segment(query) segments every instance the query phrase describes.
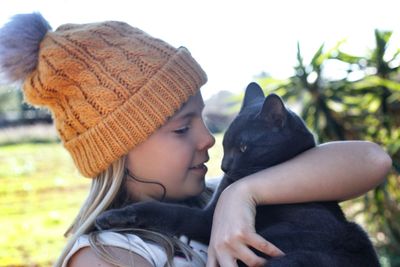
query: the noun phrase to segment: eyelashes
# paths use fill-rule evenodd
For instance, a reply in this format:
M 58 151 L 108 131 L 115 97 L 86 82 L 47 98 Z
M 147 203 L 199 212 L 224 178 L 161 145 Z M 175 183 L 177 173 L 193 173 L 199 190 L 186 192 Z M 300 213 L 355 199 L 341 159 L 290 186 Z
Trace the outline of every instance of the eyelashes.
M 174 130 L 173 132 L 179 135 L 181 135 L 185 134 L 189 131 L 190 127 L 188 126 L 184 126 L 184 127 Z

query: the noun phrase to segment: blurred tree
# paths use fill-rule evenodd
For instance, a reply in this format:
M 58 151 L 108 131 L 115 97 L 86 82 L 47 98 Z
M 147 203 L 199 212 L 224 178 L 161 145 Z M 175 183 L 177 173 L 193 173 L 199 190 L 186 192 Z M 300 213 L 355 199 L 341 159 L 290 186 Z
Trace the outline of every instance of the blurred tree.
M 297 64 L 295 67 L 295 74 L 287 80 L 279 82 L 272 79 L 265 80 L 261 79 L 261 85 L 267 86 L 268 91 L 274 90 L 290 103 L 296 102 L 301 104 L 301 115 L 319 138 L 321 142 L 332 140 L 340 140 L 345 139 L 345 131 L 341 116 L 337 113 L 341 111 L 343 91 L 341 89 L 346 82 L 343 80 L 331 81 L 324 79 L 323 74 L 324 66 L 327 60 L 331 58 L 333 54 L 338 48 L 341 43 L 324 53 L 324 45 L 321 45 L 317 52 L 313 56 L 309 64 L 305 64 L 301 51 L 299 42 L 297 45 Z M 272 88 L 271 83 L 274 85 Z
M 10 86 L 8 86 L 2 85 L 4 86 L 0 86 L 0 127 L 5 124 L 7 120 L 14 119 L 18 119 L 20 112 L 20 103 L 17 90 Z
M 339 50 L 335 58 L 352 66 L 356 65 L 364 73 L 363 78 L 350 82 L 346 86 L 347 91 L 352 93 L 346 98 L 351 105 L 346 105 L 344 114 L 358 114 L 354 116 L 349 116 L 348 131 L 355 132 L 357 138 L 369 140 L 379 143 L 384 146 L 393 159 L 393 171 L 389 174 L 386 182 L 375 189 L 373 193 L 366 196 L 364 200 L 364 214 L 369 224 L 379 235 L 377 246 L 383 254 L 389 255 L 391 266 L 400 266 L 400 179 L 400 119 L 400 112 L 399 103 L 400 98 L 399 67 L 399 49 L 393 51 L 389 49 L 390 39 L 393 32 L 375 30 L 375 47 L 365 56 L 355 56 L 349 55 Z
M 31 124 L 39 122 L 44 123 L 52 123 L 50 112 L 46 109 L 36 108 L 27 104 L 23 102 L 23 96 L 22 91 L 14 86 L 10 85 L 2 85 L 0 88 L 0 127 L 12 126 L 19 125 L 27 124 Z
M 213 133 L 219 133 L 224 132 L 229 125 L 236 113 L 234 106 L 238 103 L 237 99 L 234 94 L 228 91 L 220 91 L 204 102 L 206 103 L 203 113 L 203 115 L 206 124 L 209 130 Z
M 14 89 L 14 88 L 7 86 L 0 86 L 0 114 L 2 114 L 6 111 L 8 110 L 12 110 L 17 111 L 18 109 L 18 99 L 17 94 Z
M 387 256 L 390 261 L 391 266 L 400 266 L 400 126 L 400 100 L 399 49 L 392 50 L 389 45 L 392 32 L 375 30 L 375 47 L 364 56 L 356 56 L 346 53 L 341 50 L 342 41 L 328 51 L 324 51 L 324 44 L 319 48 L 312 58 L 309 64 L 305 64 L 298 44 L 297 62 L 294 75 L 285 81 L 279 81 L 269 78 L 260 78 L 260 84 L 268 91 L 275 91 L 289 102 L 298 101 L 300 108 L 300 113 L 308 125 L 317 135 L 321 142 L 336 140 L 346 140 L 357 139 L 370 140 L 383 146 L 393 158 L 393 168 L 385 183 L 378 187 L 363 198 L 361 213 L 363 217 L 368 223 L 369 232 L 374 234 L 377 247 L 381 255 Z M 344 66 L 346 70 L 344 76 L 338 79 L 330 79 L 324 75 L 324 68 L 330 64 Z

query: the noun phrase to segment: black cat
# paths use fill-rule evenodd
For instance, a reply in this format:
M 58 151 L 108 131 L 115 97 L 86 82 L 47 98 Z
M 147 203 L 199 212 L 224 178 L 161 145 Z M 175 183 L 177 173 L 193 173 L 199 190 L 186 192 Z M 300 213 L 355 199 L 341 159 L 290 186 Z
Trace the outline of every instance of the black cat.
M 245 176 L 288 160 L 302 152 L 315 146 L 314 138 L 301 119 L 285 107 L 282 101 L 277 95 L 271 94 L 265 98 L 261 88 L 255 83 L 251 83 L 247 88 L 241 110 L 226 132 L 223 140 L 224 154 L 222 168 L 225 174 L 211 201 L 204 209 L 192 208 L 174 203 L 156 202 L 147 202 L 131 204 L 121 209 L 106 211 L 97 218 L 96 223 L 97 227 L 103 229 L 125 227 L 137 227 L 157 230 L 176 235 L 185 235 L 193 239 L 208 243 L 210 236 L 213 212 L 219 195 L 228 185 Z M 307 203 L 279 205 L 267 205 L 257 207 L 256 224 L 256 231 L 267 240 L 271 242 L 285 252 L 285 257 L 273 258 L 263 255 L 268 261 L 267 266 L 310 266 L 371 267 L 380 266 L 374 249 L 367 235 L 357 224 L 347 221 L 337 202 Z

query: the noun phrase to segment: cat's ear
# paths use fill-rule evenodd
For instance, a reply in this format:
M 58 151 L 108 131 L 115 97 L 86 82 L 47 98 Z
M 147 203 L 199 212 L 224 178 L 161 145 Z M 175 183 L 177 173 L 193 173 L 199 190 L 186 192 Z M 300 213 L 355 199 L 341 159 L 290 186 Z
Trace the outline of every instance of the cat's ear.
M 245 94 L 241 109 L 240 111 L 241 111 L 246 107 L 250 105 L 256 101 L 262 99 L 264 99 L 264 94 L 262 89 L 257 83 L 253 82 L 246 87 Z
M 274 94 L 270 94 L 265 98 L 262 109 L 258 115 L 269 123 L 274 127 L 277 127 L 278 129 L 283 128 L 286 122 L 287 114 L 287 110 L 282 100 L 278 95 Z

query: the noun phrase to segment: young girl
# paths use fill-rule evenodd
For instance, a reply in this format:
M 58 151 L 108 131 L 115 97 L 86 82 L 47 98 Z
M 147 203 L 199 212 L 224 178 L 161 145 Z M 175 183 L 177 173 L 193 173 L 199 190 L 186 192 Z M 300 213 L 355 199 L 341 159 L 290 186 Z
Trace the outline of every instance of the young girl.
M 81 174 L 92 179 L 92 185 L 87 199 L 67 233 L 73 234 L 54 266 L 205 266 L 235 266 L 238 259 L 250 266 L 260 266 L 266 262 L 251 251 L 250 246 L 270 256 L 281 256 L 285 253 L 256 234 L 254 228 L 255 206 L 265 204 L 348 199 L 361 195 L 382 182 L 392 162 L 387 154 L 376 144 L 361 141 L 328 143 L 310 150 L 287 162 L 244 178 L 228 187 L 221 195 L 215 212 L 211 240 L 208 248 L 203 244 L 142 229 L 117 229 L 113 231 L 96 231 L 94 225 L 95 218 L 106 210 L 120 207 L 129 202 L 156 200 L 171 200 L 201 206 L 207 196 L 205 188 L 206 163 L 209 159 L 207 150 L 215 143 L 202 119 L 203 101 L 199 88 L 207 81 L 205 73 L 184 47 L 175 48 L 168 44 L 122 22 L 111 21 L 87 24 L 65 24 L 53 32 L 40 14 L 15 15 L 0 31 L 0 68 L 9 81 L 22 81 L 25 100 L 33 105 L 44 106 L 50 109 L 63 146 L 68 150 Z

